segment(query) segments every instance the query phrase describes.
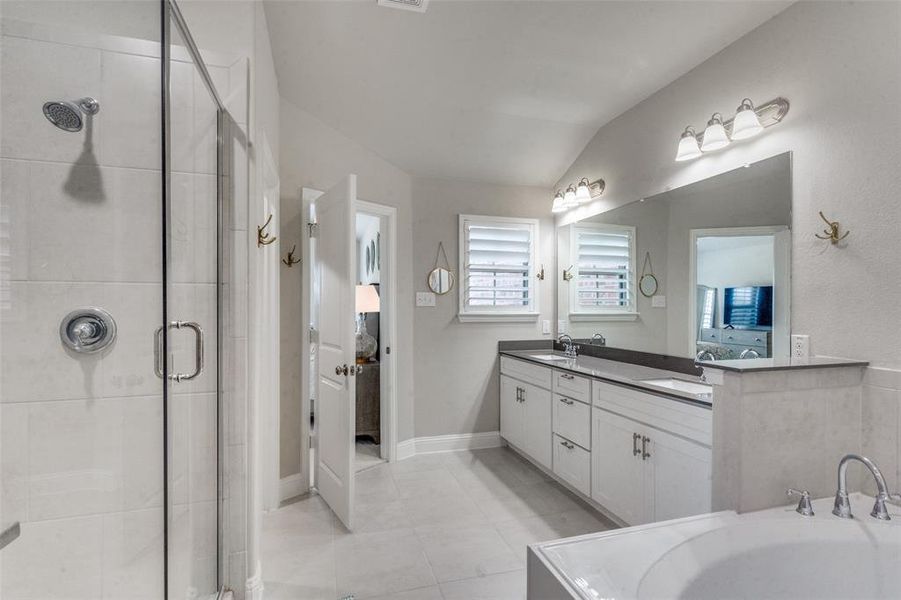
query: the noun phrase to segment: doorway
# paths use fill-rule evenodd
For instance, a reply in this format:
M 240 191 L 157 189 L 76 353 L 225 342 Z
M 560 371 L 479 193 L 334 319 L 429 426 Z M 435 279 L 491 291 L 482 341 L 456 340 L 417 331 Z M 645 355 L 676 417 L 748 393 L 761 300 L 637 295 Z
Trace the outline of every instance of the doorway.
M 353 205 L 351 228 L 346 234 L 353 238 L 351 325 L 355 342 L 353 352 L 355 358 L 354 399 L 349 452 L 352 458 L 351 472 L 355 473 L 378 464 L 396 460 L 396 371 L 392 343 L 396 338 L 396 208 L 355 199 Z M 305 188 L 302 193 L 303 211 L 308 224 L 303 233 L 302 244 L 309 259 L 303 263 L 302 322 L 308 324 L 303 331 L 301 368 L 302 414 L 310 417 L 301 419 L 301 462 L 306 490 L 318 490 L 317 464 L 321 430 L 318 426 L 320 387 L 318 379 L 320 348 L 320 308 L 323 295 L 322 265 L 324 252 L 317 229 L 317 203 L 323 192 Z

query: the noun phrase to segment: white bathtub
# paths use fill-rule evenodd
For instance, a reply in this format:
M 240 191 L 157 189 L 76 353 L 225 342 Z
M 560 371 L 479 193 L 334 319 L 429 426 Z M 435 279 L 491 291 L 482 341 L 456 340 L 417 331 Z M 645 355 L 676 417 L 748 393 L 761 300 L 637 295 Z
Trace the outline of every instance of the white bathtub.
M 831 515 L 832 498 L 814 501 L 815 517 L 805 518 L 795 512 L 793 506 L 739 515 L 723 512 L 533 545 L 528 550 L 528 600 L 601 599 L 657 599 L 680 598 L 693 600 L 756 599 L 901 599 L 901 509 L 890 505 L 893 521 L 883 522 L 869 517 L 873 499 L 856 493 L 850 498 L 856 518 L 848 521 Z

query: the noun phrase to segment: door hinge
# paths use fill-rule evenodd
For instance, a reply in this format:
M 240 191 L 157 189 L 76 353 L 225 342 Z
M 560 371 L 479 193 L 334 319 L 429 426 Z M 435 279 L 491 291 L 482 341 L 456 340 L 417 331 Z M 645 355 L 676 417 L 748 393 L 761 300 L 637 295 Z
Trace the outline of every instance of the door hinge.
M 309 233 L 309 237 L 314 238 L 318 237 L 319 226 L 318 223 L 310 222 L 307 224 Z
M 386 348 L 386 355 L 390 355 L 391 353 L 391 348 L 392 347 L 388 346 Z

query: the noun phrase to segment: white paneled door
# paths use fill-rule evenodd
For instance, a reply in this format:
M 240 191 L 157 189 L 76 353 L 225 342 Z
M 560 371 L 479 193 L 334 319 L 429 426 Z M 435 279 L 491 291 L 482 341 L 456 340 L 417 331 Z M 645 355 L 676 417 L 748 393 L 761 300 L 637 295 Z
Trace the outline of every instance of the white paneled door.
M 317 481 L 319 493 L 347 528 L 353 528 L 355 388 L 356 377 L 354 319 L 355 285 L 354 277 L 355 257 L 354 205 L 356 197 L 356 176 L 351 174 L 316 200 L 318 269 L 321 282 L 319 308 L 318 388 L 316 417 L 318 444 L 316 457 Z

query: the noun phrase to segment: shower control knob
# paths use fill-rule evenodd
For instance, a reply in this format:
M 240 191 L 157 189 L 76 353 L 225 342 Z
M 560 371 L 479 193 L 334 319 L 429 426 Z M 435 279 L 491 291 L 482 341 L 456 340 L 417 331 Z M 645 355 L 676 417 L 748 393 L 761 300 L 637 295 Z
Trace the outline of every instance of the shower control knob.
M 116 324 L 110 313 L 100 308 L 88 307 L 74 310 L 64 317 L 60 325 L 60 337 L 65 347 L 74 352 L 81 353 L 96 353 L 109 346 L 116 337 Z

